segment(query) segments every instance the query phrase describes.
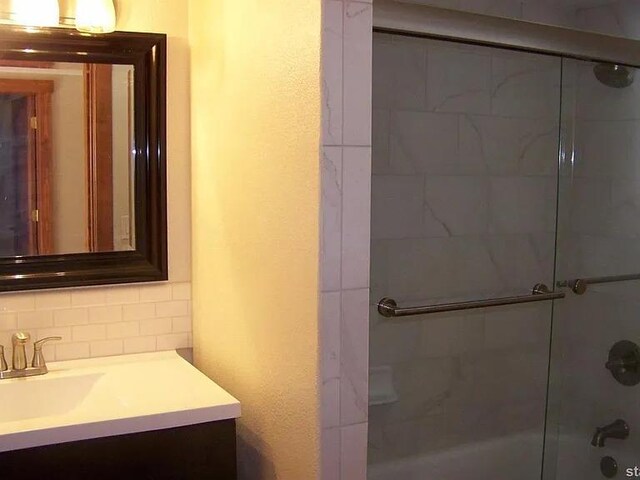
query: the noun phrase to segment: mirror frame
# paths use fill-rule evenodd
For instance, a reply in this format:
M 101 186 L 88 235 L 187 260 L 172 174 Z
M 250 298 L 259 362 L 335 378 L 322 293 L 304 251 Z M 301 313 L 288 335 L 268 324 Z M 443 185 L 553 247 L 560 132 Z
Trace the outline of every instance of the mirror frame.
M 134 137 L 135 159 L 135 250 L 0 258 L 0 292 L 128 283 L 164 281 L 168 279 L 167 242 L 166 134 L 166 34 L 118 32 L 104 35 L 91 35 L 64 28 L 31 29 L 3 25 L 0 29 L 0 60 L 64 62 L 123 64 L 134 66 Z

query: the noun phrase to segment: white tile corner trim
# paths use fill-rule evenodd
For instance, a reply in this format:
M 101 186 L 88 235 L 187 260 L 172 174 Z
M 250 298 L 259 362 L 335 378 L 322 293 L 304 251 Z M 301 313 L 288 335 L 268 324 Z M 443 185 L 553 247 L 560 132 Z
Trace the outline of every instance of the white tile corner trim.
M 322 169 L 321 300 L 322 386 L 322 480 L 366 480 L 367 458 L 369 297 L 371 191 L 372 1 L 325 0 L 323 4 L 323 46 L 322 50 L 323 122 L 321 164 Z
M 45 345 L 45 357 L 50 361 L 58 361 L 189 348 L 192 343 L 191 304 L 191 283 L 154 283 L 117 286 L 64 289 L 48 291 L 35 291 L 0 294 L 0 343 L 9 349 L 12 334 L 20 330 L 29 332 L 34 340 L 54 335 L 63 337 L 63 341 Z

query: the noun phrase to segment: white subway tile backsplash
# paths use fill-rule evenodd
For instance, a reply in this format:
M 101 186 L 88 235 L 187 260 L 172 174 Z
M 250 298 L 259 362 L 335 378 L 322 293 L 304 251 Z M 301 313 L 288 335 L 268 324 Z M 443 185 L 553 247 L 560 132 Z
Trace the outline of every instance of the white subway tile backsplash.
M 127 354 L 142 353 L 156 351 L 157 349 L 157 337 L 153 336 L 147 337 L 143 337 L 139 337 L 129 338 L 124 339 L 124 353 Z
M 70 326 L 87 324 L 89 321 L 89 312 L 87 308 L 79 308 L 75 309 L 71 309 L 57 310 L 53 312 L 54 318 L 54 323 L 56 327 Z
M 124 354 L 124 344 L 122 340 L 105 340 L 101 341 L 90 342 L 90 353 L 92 357 L 98 357 L 120 355 Z
M 35 295 L 35 308 L 38 310 L 46 310 L 62 308 L 71 308 L 71 295 L 69 292 L 59 291 L 49 292 Z
M 52 311 L 34 311 L 32 312 L 21 312 L 17 314 L 17 325 L 19 329 L 34 329 L 52 327 L 54 324 Z
M 141 320 L 140 323 L 140 335 L 145 336 L 151 335 L 155 335 L 168 334 L 172 332 L 172 322 L 171 318 L 157 318 Z
M 4 314 L 0 313 L 0 331 L 12 330 L 17 329 L 17 314 L 13 313 L 9 314 Z
M 156 304 L 156 317 L 160 318 L 165 317 L 172 317 L 185 316 L 190 314 L 190 302 L 186 301 L 176 300 L 178 301 L 162 302 Z
M 4 294 L 0 296 L 0 312 L 12 312 L 31 311 L 35 309 L 35 295 L 31 294 Z
M 91 356 L 90 351 L 90 344 L 87 342 L 77 342 L 73 343 L 68 343 L 64 344 L 62 343 L 55 345 L 55 360 L 58 361 L 71 360 L 84 358 L 88 358 Z
M 83 342 L 88 341 L 106 339 L 106 325 L 86 325 L 84 326 L 78 326 L 72 327 L 72 340 L 75 342 Z
M 184 316 L 182 317 L 176 317 L 172 318 L 172 333 L 190 333 L 192 330 L 192 320 L 190 316 Z
M 180 333 L 176 334 L 159 335 L 157 338 L 157 350 L 171 350 L 191 347 L 188 334 L 186 333 Z
M 124 338 L 131 338 L 136 337 L 140 335 L 140 323 L 136 321 L 129 322 L 125 322 L 113 323 L 107 325 L 107 338 L 111 339 Z
M 172 300 L 191 300 L 191 293 L 192 291 L 190 283 L 180 283 L 176 284 L 172 284 Z
M 148 285 L 141 287 L 139 291 L 141 303 L 150 302 L 155 302 L 168 301 L 172 299 L 172 284 L 155 284 L 153 285 Z
M 191 286 L 188 282 L 175 284 L 133 285 L 112 287 L 50 291 L 21 294 L 0 294 L 0 342 L 8 344 L 12 333 L 19 329 L 28 331 L 37 339 L 49 336 L 63 336 L 62 343 L 45 346 L 46 359 L 63 360 L 130 353 L 140 353 L 160 349 L 185 348 L 191 346 L 191 309 L 190 304 Z M 157 335 L 162 335 L 163 339 L 158 342 Z
M 86 306 L 103 305 L 107 303 L 106 296 L 106 290 L 98 288 L 82 290 L 75 290 L 71 292 L 71 298 L 72 306 L 75 307 Z
M 120 304 L 131 304 L 138 303 L 140 299 L 139 287 L 110 287 L 112 288 L 107 288 L 105 292 L 106 296 L 106 303 L 111 305 Z
M 50 362 L 56 360 L 55 353 L 55 345 L 53 345 L 57 342 L 50 342 L 45 344 L 42 348 L 42 350 L 45 360 Z
M 122 306 L 109 306 L 93 307 L 89 308 L 89 323 L 95 324 L 98 323 L 114 323 L 121 322 L 123 318 L 123 311 Z
M 123 305 L 123 321 L 140 320 L 154 318 L 156 314 L 156 306 L 152 303 L 147 304 L 139 304 Z

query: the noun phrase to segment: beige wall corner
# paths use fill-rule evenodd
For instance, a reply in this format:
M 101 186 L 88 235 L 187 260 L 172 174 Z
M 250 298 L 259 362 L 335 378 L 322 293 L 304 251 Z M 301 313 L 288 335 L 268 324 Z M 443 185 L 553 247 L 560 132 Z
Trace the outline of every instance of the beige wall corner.
M 321 122 L 320 65 L 321 0 L 274 0 L 267 2 L 228 0 L 193 0 L 189 1 L 191 61 L 193 185 L 192 208 L 193 217 L 194 343 L 196 365 L 242 401 L 243 416 L 239 424 L 240 479 L 314 480 L 319 477 L 319 337 L 318 332 L 320 167 L 319 156 Z

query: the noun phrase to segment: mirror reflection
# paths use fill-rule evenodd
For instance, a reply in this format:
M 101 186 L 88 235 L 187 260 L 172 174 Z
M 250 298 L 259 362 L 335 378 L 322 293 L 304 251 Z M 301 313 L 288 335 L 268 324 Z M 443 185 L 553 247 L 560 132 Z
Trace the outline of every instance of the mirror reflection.
M 134 250 L 135 241 L 133 87 L 134 69 L 132 65 L 33 62 L 0 60 L 0 257 L 31 256 L 77 253 Z

